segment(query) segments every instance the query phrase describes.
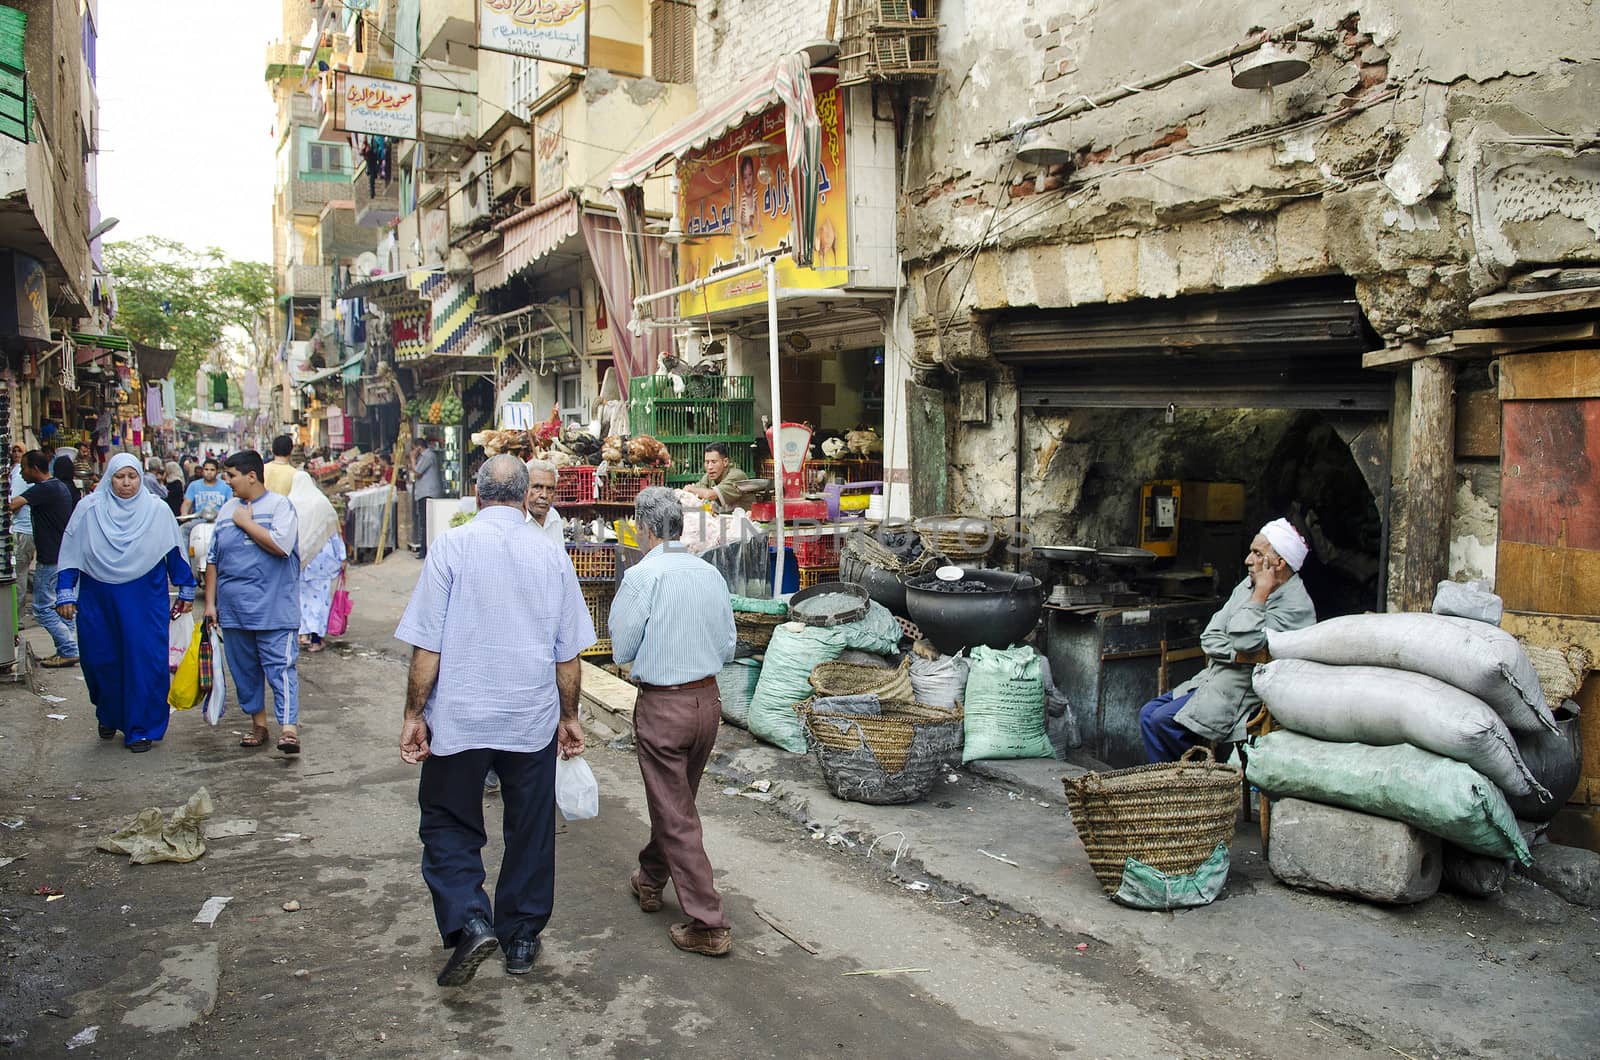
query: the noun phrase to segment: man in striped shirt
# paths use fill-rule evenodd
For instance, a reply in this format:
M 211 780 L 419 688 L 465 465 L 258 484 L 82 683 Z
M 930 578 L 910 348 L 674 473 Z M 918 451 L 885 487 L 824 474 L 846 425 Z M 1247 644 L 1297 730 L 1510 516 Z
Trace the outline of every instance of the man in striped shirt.
M 734 657 L 735 633 L 728 589 L 719 571 L 680 545 L 684 514 L 674 491 L 661 487 L 643 489 L 636 500 L 635 521 L 646 558 L 627 571 L 613 601 L 609 619 L 613 659 L 619 664 L 632 662 L 631 677 L 639 689 L 635 707 L 635 737 L 651 824 L 650 840 L 639 856 L 639 868 L 630 879 L 630 887 L 643 912 L 659 911 L 665 885 L 670 877 L 688 922 L 672 924 L 668 935 L 679 949 L 711 956 L 725 956 L 731 947 L 731 933 L 713 877 L 695 801 L 703 770 L 715 743 L 722 712 L 715 674 Z
M 554 900 L 554 780 L 557 749 L 565 759 L 583 753 L 584 735 L 578 716 L 580 652 L 595 643 L 594 629 L 571 564 L 540 529 L 524 521 L 528 476 L 522 460 L 501 454 L 488 460 L 477 473 L 478 514 L 472 521 L 438 536 L 395 636 L 414 647 L 400 744 L 403 761 L 422 764 L 419 791 L 423 868 L 443 942 L 454 951 L 438 977 L 440 986 L 462 986 L 499 945 L 504 947 L 508 974 L 531 972 Z M 483 887 L 483 785 L 491 766 L 502 780 L 505 850 L 492 909 Z

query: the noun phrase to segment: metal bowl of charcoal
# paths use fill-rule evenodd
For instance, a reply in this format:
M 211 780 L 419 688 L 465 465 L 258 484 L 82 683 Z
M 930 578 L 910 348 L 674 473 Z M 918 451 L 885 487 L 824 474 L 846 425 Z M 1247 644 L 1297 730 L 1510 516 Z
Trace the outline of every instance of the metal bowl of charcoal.
M 1044 596 L 1042 582 L 1032 575 L 990 570 L 963 570 L 958 580 L 943 580 L 936 571 L 905 580 L 907 605 L 911 619 L 942 653 L 949 654 L 981 644 L 1002 649 L 1022 642 L 1034 629 L 1042 610 Z

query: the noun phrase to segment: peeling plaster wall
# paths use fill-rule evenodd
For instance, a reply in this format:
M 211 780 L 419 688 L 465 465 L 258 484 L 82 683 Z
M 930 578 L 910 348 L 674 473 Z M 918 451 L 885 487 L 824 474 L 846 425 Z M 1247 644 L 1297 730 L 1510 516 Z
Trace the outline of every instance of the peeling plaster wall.
M 1504 142 L 1514 137 L 1589 136 L 1600 87 L 1600 15 L 1591 0 L 1536 0 L 1509 13 L 1491 0 L 1385 0 L 1304 6 L 1270 2 L 1018 0 L 1015 18 L 988 18 L 976 0 L 943 0 L 940 79 L 911 145 L 902 243 L 908 270 L 917 360 L 952 373 L 993 376 L 990 425 L 956 424 L 952 431 L 951 508 L 1002 515 L 1014 510 L 1015 388 L 986 352 L 984 311 L 1124 302 L 1245 288 L 1298 277 L 1342 274 L 1352 278 L 1368 321 L 1388 341 L 1435 336 L 1468 324 L 1467 304 L 1527 268 L 1600 262 L 1600 152 Z M 1066 538 L 1128 533 L 1133 506 L 1125 487 L 1191 443 L 1138 413 L 1083 413 L 1045 418 L 1027 413 L 1023 448 L 1023 510 Z M 1277 27 L 1304 16 L 1322 39 L 1309 75 L 1269 93 L 1234 89 L 1225 69 L 1202 73 L 1047 127 L 1075 155 L 1070 165 L 1033 168 L 1015 162 L 1011 144 L 979 145 L 1016 121 L 1217 52 L 1262 27 Z M 1460 463 L 1449 559 L 1452 577 L 1493 577 L 1499 466 L 1492 461 Z M 1407 387 L 1399 385 L 1392 424 L 1389 488 L 1403 500 Z M 1096 496 L 1095 453 L 1118 451 L 1123 479 Z M 1404 552 L 1403 528 L 1393 526 L 1389 560 Z M 1112 518 L 1111 493 L 1128 515 Z

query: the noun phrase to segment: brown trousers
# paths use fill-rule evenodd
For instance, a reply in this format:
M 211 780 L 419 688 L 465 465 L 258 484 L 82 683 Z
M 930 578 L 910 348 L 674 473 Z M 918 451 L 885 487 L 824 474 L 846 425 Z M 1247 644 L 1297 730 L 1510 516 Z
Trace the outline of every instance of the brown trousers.
M 712 867 L 704 848 L 702 826 L 695 802 L 703 770 L 715 744 L 721 713 L 719 690 L 714 683 L 700 688 L 671 691 L 638 690 L 634 717 L 637 752 L 646 795 L 651 826 L 650 840 L 638 856 L 642 882 L 663 887 L 669 878 L 674 883 L 679 905 L 694 925 L 716 928 L 727 927 L 721 897 L 714 887 Z

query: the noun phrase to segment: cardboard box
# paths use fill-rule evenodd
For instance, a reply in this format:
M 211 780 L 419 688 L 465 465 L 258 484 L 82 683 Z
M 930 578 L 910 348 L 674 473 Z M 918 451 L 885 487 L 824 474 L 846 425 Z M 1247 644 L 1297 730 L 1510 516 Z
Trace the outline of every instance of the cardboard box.
M 1243 483 L 1186 481 L 1182 483 L 1183 518 L 1204 522 L 1233 523 L 1243 521 L 1245 492 Z

